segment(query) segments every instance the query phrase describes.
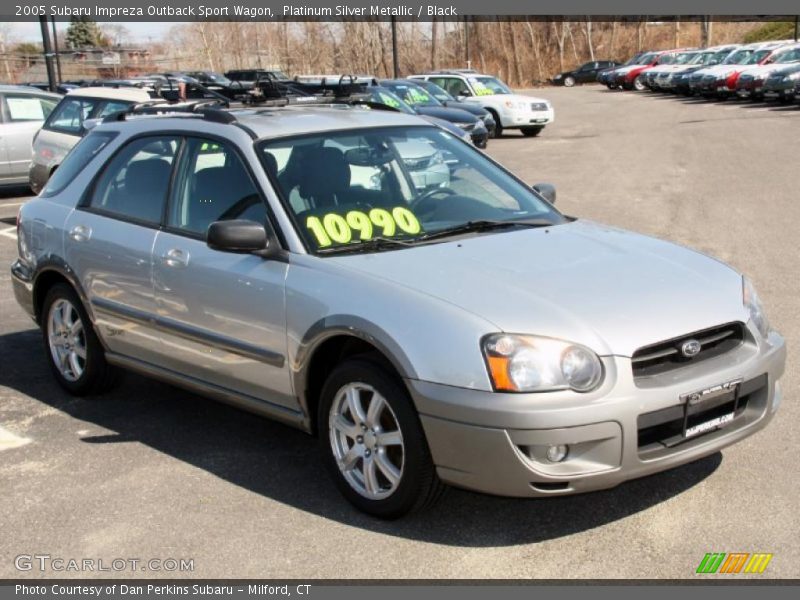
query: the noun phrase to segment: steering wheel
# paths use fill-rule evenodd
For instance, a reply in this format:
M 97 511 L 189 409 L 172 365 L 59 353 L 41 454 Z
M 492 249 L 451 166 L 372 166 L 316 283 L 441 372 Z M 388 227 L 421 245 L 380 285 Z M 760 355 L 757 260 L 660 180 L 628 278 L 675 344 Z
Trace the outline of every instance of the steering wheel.
M 409 208 L 414 212 L 425 213 L 433 209 L 432 205 L 426 210 L 424 204 L 434 198 L 436 195 L 441 194 L 448 196 L 452 196 L 456 195 L 456 192 L 448 188 L 435 188 L 419 196 L 409 204 Z

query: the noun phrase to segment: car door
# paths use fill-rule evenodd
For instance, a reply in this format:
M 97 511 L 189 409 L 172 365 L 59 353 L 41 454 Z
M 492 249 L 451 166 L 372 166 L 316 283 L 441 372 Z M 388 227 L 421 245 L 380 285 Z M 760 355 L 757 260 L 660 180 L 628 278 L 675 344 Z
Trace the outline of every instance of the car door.
M 590 62 L 592 63 L 587 63 L 582 66 L 577 74 L 579 82 L 583 83 L 593 81 L 596 76 L 597 70 L 597 62 Z
M 23 181 L 27 180 L 32 155 L 31 150 L 33 137 L 56 105 L 56 99 L 36 95 L 26 94 L 5 93 L 2 98 L 3 125 L 0 134 L 0 139 L 5 167 L 0 175 L 4 178 Z
M 128 141 L 106 165 L 77 209 L 72 212 L 66 221 L 65 252 L 67 262 L 76 274 L 92 308 L 102 337 L 110 351 L 149 363 L 158 363 L 162 354 L 161 343 L 154 320 L 156 308 L 153 286 L 153 267 L 152 252 L 168 193 L 171 175 L 181 138 L 174 136 L 144 136 Z
M 167 352 L 161 366 L 249 397 L 296 409 L 286 357 L 285 307 L 284 286 L 288 262 L 251 255 L 212 250 L 205 242 L 208 226 L 215 221 L 230 219 L 250 219 L 269 227 L 265 202 L 241 156 L 232 143 L 187 136 L 163 230 L 157 234 L 154 249 L 154 278 L 160 333 Z

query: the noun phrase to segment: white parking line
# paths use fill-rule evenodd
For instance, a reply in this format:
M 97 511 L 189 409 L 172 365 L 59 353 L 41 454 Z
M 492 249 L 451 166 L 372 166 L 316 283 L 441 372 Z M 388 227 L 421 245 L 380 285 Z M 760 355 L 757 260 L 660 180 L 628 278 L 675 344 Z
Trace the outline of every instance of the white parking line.
M 0 208 L 7 207 L 14 207 L 21 206 L 27 202 L 8 203 L 0 202 Z
M 15 226 L 2 230 L 0 230 L 0 235 L 7 237 L 16 241 L 17 239 L 16 231 L 16 227 Z
M 22 446 L 30 442 L 32 440 L 17 435 L 0 426 L 0 450 L 10 449 Z

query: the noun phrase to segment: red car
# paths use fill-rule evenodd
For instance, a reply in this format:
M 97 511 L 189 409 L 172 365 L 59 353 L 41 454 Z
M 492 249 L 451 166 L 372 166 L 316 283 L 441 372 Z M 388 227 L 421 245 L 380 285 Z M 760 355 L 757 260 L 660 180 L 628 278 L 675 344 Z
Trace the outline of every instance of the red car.
M 678 53 L 688 50 L 688 48 L 676 49 L 650 52 L 642 56 L 635 64 L 625 67 L 617 69 L 615 73 L 615 83 L 619 86 L 626 90 L 630 90 L 634 89 L 638 91 L 644 90 L 645 86 L 640 76 L 649 69 L 658 65 L 669 64 L 674 60 Z

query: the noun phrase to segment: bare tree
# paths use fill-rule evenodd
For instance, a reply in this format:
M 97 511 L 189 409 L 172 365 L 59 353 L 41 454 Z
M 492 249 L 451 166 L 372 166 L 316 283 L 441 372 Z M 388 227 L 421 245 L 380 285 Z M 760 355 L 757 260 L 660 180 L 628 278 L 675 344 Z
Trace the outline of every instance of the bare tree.
M 589 53 L 590 60 L 593 61 L 595 60 L 595 56 L 593 43 L 592 36 L 592 22 L 591 17 L 587 17 L 584 27 L 584 31 L 587 42 L 587 46 Z

